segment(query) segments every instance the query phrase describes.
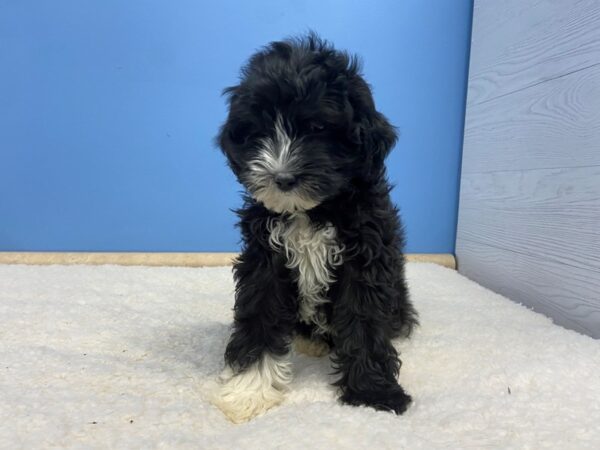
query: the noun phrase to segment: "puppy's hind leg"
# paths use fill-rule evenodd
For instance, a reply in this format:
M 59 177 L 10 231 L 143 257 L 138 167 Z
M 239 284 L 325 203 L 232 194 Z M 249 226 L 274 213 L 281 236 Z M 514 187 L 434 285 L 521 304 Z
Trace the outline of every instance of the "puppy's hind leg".
M 296 353 L 304 354 L 304 355 L 312 357 L 322 357 L 329 354 L 332 346 L 331 339 L 320 335 L 314 332 L 314 327 L 299 322 L 296 327 L 296 334 L 293 341 L 293 348 Z
M 296 352 L 312 357 L 321 357 L 325 356 L 329 354 L 331 349 L 328 343 L 323 340 L 319 338 L 309 338 L 299 335 L 294 338 L 293 344 L 293 348 Z

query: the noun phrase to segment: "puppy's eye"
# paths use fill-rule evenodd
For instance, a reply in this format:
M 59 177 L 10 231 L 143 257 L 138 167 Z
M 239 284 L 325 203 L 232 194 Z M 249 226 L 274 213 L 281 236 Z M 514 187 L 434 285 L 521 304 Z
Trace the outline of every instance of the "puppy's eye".
M 310 128 L 311 132 L 317 133 L 321 132 L 325 130 L 325 126 L 322 122 L 318 121 L 311 121 L 310 124 Z

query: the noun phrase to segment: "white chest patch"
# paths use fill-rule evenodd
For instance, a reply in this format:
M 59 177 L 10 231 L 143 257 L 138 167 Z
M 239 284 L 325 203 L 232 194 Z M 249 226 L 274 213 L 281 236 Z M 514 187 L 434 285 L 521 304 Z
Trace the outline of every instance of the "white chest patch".
M 342 264 L 342 254 L 343 248 L 336 239 L 336 229 L 330 224 L 320 228 L 315 227 L 305 213 L 297 212 L 285 218 L 271 220 L 268 225 L 270 234 L 269 241 L 270 245 L 274 250 L 284 252 L 287 259 L 286 267 L 296 271 L 300 302 L 299 314 L 302 321 L 306 323 L 315 323 L 321 331 L 327 331 L 327 323 L 325 315 L 322 311 L 317 311 L 318 305 L 328 302 L 327 293 L 329 287 L 334 280 L 333 268 Z

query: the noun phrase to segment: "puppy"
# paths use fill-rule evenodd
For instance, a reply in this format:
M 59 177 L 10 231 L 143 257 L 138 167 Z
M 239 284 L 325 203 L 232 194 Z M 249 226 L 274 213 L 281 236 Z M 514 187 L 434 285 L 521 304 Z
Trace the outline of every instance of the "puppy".
M 238 212 L 244 247 L 233 269 L 236 286 L 233 330 L 225 352 L 226 367 L 215 403 L 233 422 L 245 422 L 281 402 L 292 377 L 289 357 L 292 341 L 296 339 L 298 349 L 322 355 L 331 351 L 343 403 L 403 413 L 412 399 L 397 382 L 401 362 L 391 340 L 400 335 L 408 336 L 418 319 L 409 297 L 404 277 L 403 234 L 398 212 L 390 199 L 384 160 L 396 142 L 396 131 L 375 107 L 370 89 L 361 75 L 357 58 L 337 50 L 314 34 L 298 38 L 272 43 L 253 56 L 242 70 L 240 83 L 223 91 L 228 96 L 229 114 L 216 139 L 232 170 L 246 190 L 243 206 Z

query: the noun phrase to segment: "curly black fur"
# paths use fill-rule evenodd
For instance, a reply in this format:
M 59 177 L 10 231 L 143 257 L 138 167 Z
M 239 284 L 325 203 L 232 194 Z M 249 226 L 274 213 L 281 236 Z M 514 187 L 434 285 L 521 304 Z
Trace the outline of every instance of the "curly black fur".
M 217 139 L 234 173 L 247 190 L 244 206 L 238 211 L 244 249 L 234 268 L 236 292 L 234 329 L 225 354 L 225 360 L 235 373 L 241 373 L 266 353 L 282 357 L 287 354 L 295 333 L 323 338 L 333 347 L 332 361 L 340 377 L 336 384 L 341 390 L 341 401 L 354 405 L 365 405 L 402 414 L 412 400 L 397 382 L 401 362 L 390 340 L 401 335 L 408 336 L 417 321 L 417 315 L 410 302 L 404 276 L 403 233 L 398 213 L 390 199 L 384 160 L 396 142 L 396 131 L 375 107 L 370 89 L 360 74 L 360 65 L 355 57 L 334 49 L 330 44 L 311 34 L 305 37 L 272 43 L 251 58 L 243 69 L 240 85 L 225 89 L 229 102 L 229 115 Z M 342 250 L 342 264 L 331 268 L 335 280 L 324 294 L 330 302 L 318 306 L 327 319 L 327 330 L 318 329 L 315 324 L 302 322 L 299 317 L 300 296 L 297 269 L 290 268 L 285 252 L 276 250 L 270 242 L 270 221 L 293 216 L 297 212 L 306 213 L 314 229 L 333 226 Z M 297 184 L 292 194 L 278 193 L 272 179 L 281 168 L 270 170 L 257 177 L 252 166 L 268 138 L 274 136 L 277 120 L 293 140 L 289 150 L 294 156 L 289 170 Z M 286 207 L 286 198 L 296 198 L 300 203 Z M 265 189 L 264 198 L 259 195 L 259 189 Z

